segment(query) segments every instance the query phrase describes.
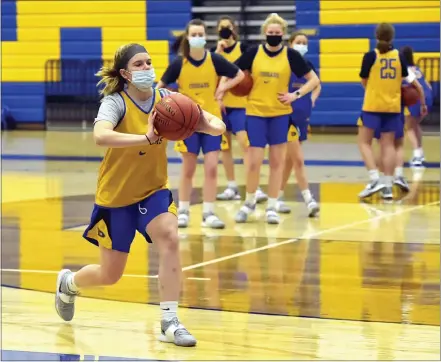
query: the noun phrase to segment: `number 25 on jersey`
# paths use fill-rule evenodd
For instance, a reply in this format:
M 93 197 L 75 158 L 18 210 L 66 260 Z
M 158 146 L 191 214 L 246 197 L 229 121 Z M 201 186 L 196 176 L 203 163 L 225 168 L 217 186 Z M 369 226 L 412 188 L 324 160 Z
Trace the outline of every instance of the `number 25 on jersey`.
M 395 64 L 397 60 L 398 59 L 381 59 L 380 62 L 381 62 L 381 66 L 380 75 L 381 79 L 395 79 L 396 77 L 396 68 Z

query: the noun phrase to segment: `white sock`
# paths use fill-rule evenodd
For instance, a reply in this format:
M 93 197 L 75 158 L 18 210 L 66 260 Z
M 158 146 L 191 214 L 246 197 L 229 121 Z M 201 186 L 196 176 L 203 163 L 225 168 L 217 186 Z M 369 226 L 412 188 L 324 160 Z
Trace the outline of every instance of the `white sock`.
M 188 211 L 190 206 L 190 202 L 188 201 L 179 201 L 179 211 Z
M 203 202 L 203 213 L 213 213 L 214 211 L 214 203 L 212 202 Z
M 393 176 L 384 176 L 384 183 L 386 187 L 392 187 L 393 183 Z
M 283 198 L 284 196 L 284 191 L 282 190 L 280 190 L 278 196 L 278 198 Z
M 228 188 L 237 189 L 238 187 L 236 181 L 232 180 L 234 181 L 228 181 L 227 186 Z
M 268 198 L 267 208 L 274 208 L 276 207 L 277 199 L 278 198 Z
M 253 204 L 255 204 L 256 200 L 256 193 L 248 193 L 247 191 L 246 196 L 246 202 Z
M 379 174 L 378 170 L 374 169 L 375 170 L 369 170 L 369 177 L 371 181 L 378 181 L 380 177 Z
M 414 156 L 414 157 L 419 158 L 423 157 L 423 149 L 421 148 L 417 148 L 416 150 L 415 148 L 413 152 Z
M 312 199 L 312 195 L 309 189 L 305 189 L 307 190 L 303 190 L 301 193 L 305 202 L 305 203 L 309 203 Z
M 67 277 L 66 281 L 67 289 L 71 292 L 76 292 L 78 291 L 78 287 L 76 285 L 74 281 L 74 277 L 75 273 L 73 273 Z
M 403 177 L 403 167 L 396 167 L 395 170 L 395 177 Z
M 161 308 L 162 315 L 161 319 L 169 321 L 170 320 L 177 316 L 178 302 L 176 301 L 169 301 L 167 302 L 160 302 L 160 310 Z

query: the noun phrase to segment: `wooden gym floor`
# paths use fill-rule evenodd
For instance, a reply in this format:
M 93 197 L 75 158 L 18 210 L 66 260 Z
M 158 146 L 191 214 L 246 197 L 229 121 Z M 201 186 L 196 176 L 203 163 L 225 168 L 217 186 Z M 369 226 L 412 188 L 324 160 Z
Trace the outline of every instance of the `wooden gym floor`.
M 396 191 L 398 202 L 386 205 L 376 196 L 367 204 L 358 203 L 357 195 L 366 182 L 366 171 L 361 166 L 354 136 L 313 136 L 305 147 L 311 189 L 321 205 L 321 216 L 316 219 L 308 219 L 293 179 L 286 193 L 293 210 L 279 226 L 269 226 L 262 222 L 264 206 L 259 206 L 256 220 L 246 225 L 235 225 L 233 217 L 241 202 L 217 202 L 217 211 L 228 225 L 222 232 L 200 228 L 202 170 L 198 169 L 192 203 L 191 227 L 180 232 L 184 278 L 181 302 L 180 318 L 198 339 L 197 348 L 186 349 L 160 343 L 155 339 L 158 331 L 157 256 L 154 246 L 150 248 L 138 235 L 133 246 L 126 272 L 120 283 L 112 287 L 84 291 L 78 300 L 75 320 L 70 323 L 61 322 L 55 311 L 53 295 L 57 271 L 62 268 L 78 269 L 85 264 L 98 261 L 98 250 L 80 237 L 92 209 L 98 161 L 103 151 L 93 145 L 90 133 L 72 132 L 7 132 L 2 138 L 2 360 L 440 360 L 440 278 L 439 137 L 426 137 L 424 143 L 429 168 L 417 173 L 406 168 L 406 175 L 412 183 L 411 192 L 405 196 Z M 170 177 L 172 186 L 176 189 L 179 173 L 178 156 L 170 149 Z M 244 185 L 243 165 L 236 165 L 238 184 Z M 223 169 L 219 166 L 219 190 L 226 184 Z M 268 168 L 263 166 L 261 184 L 265 190 Z

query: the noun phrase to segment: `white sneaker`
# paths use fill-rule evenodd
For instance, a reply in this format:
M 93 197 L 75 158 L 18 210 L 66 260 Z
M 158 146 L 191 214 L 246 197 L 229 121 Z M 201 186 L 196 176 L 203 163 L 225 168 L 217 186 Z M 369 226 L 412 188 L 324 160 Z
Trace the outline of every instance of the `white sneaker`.
M 178 213 L 178 228 L 187 228 L 189 224 L 189 216 L 190 218 L 189 211 L 187 210 L 179 210 Z
M 259 187 L 256 191 L 256 203 L 262 203 L 268 200 L 268 197 Z
M 229 187 L 227 187 L 222 193 L 218 194 L 217 193 L 216 199 L 222 201 L 236 200 L 240 200 L 242 198 L 241 197 L 237 188 Z
M 315 217 L 319 213 L 320 209 L 318 204 L 315 199 L 311 199 L 307 204 L 308 212 L 309 212 L 308 215 L 310 217 Z
M 197 342 L 194 336 L 191 335 L 188 331 L 179 321 L 177 317 L 176 317 L 169 321 L 163 320 L 161 322 L 161 334 L 159 337 L 160 342 L 173 343 L 177 346 L 187 347 L 191 347 L 195 346 Z
M 214 229 L 223 229 L 225 228 L 225 224 L 221 219 L 220 221 L 219 217 L 212 212 L 208 212 L 210 213 L 204 213 L 203 216 L 202 227 L 206 227 Z

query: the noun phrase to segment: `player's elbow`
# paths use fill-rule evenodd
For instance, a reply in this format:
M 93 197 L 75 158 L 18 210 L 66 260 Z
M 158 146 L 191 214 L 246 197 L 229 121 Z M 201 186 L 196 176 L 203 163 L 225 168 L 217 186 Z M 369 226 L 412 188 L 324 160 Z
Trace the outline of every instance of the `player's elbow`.
M 107 144 L 107 135 L 105 131 L 106 130 L 96 129 L 95 129 L 93 133 L 93 135 L 94 141 L 97 146 L 106 146 Z

